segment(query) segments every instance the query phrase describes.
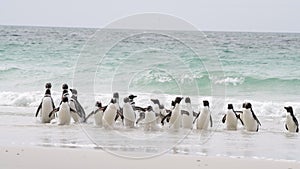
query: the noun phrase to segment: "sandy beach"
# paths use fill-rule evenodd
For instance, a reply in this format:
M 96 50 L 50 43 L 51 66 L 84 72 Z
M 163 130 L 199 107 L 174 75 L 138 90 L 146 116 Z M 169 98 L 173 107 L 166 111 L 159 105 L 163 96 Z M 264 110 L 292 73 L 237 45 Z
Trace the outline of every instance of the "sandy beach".
M 278 169 L 293 169 L 300 168 L 300 163 L 289 161 L 279 161 L 255 159 L 243 159 L 224 157 L 189 156 L 181 155 L 171 155 L 167 154 L 147 159 L 128 159 L 115 156 L 101 150 L 80 149 L 58 148 L 23 147 L 1 147 L 0 158 L 0 167 L 7 169 L 33 169 L 42 168 L 46 169 L 61 168 L 70 168 L 74 169 L 87 168 L 91 169 L 96 168 L 132 168 L 130 169 L 139 168 L 144 168 L 144 169 L 168 167 L 169 168 L 208 168 L 206 169 L 215 168 L 221 168 L 226 169 L 235 168 L 252 169 L 250 168 L 263 169 L 267 168 Z

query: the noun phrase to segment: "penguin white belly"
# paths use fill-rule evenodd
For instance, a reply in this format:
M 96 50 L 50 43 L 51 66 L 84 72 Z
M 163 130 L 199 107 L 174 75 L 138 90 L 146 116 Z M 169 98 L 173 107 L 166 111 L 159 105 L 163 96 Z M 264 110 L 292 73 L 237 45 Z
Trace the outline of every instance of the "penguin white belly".
M 125 126 L 128 127 L 134 127 L 135 119 L 135 115 L 134 111 L 132 107 L 129 103 L 125 103 L 123 107 L 124 123 Z
M 205 108 L 201 111 L 200 115 L 197 120 L 197 129 L 202 130 L 207 130 L 209 125 L 210 117 L 210 111 L 206 108 Z
M 116 105 L 112 104 L 105 110 L 103 117 L 103 124 L 105 128 L 114 127 L 115 122 L 115 118 L 117 114 L 117 110 Z
M 177 104 L 172 112 L 172 114 L 170 118 L 170 127 L 174 129 L 178 129 L 180 128 L 182 119 L 181 118 L 179 105 Z
M 54 119 L 54 112 L 53 114 L 49 119 L 49 115 L 52 110 L 53 110 L 52 103 L 52 101 L 50 97 L 44 97 L 42 102 L 42 106 L 40 116 L 42 124 L 43 123 L 50 123 L 51 120 Z
M 193 111 L 191 107 L 189 105 L 188 108 L 189 115 L 183 114 L 182 117 L 182 126 L 183 128 L 192 129 L 193 127 Z
M 287 114 L 286 119 L 286 124 L 289 132 L 296 132 L 297 128 L 297 127 L 294 121 L 293 120 L 291 115 L 289 114 Z
M 226 126 L 227 130 L 237 130 L 237 126 L 238 120 L 236 116 L 233 111 L 228 111 L 226 117 Z
M 149 131 L 147 130 L 152 130 L 156 129 L 156 118 L 154 112 L 145 112 L 145 121 L 144 130 Z
M 71 117 L 70 112 L 70 108 L 68 104 L 69 103 L 62 103 L 59 110 L 58 115 L 58 124 L 61 125 L 69 125 L 70 123 Z
M 103 125 L 102 121 L 103 115 L 103 111 L 102 110 L 98 110 L 94 115 L 94 122 L 96 126 L 102 127 Z
M 246 130 L 249 131 L 257 131 L 258 127 L 258 123 L 257 122 L 254 118 L 251 111 L 247 110 L 244 110 L 243 113 L 244 125 Z

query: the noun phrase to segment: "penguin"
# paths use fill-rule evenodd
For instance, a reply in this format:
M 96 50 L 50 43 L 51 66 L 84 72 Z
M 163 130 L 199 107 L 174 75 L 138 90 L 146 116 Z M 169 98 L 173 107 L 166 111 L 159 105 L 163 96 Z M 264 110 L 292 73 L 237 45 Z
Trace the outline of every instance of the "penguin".
M 152 106 L 148 106 L 146 109 L 145 114 L 145 121 L 144 130 L 146 131 L 150 131 L 157 130 L 158 127 L 157 126 L 155 112 L 154 114 Z
M 177 97 L 174 102 L 175 104 L 174 108 L 171 113 L 169 124 L 170 124 L 170 128 L 177 130 L 178 129 L 181 127 L 181 121 L 182 123 L 181 114 L 181 110 L 180 103 L 183 98 L 184 97 Z
M 193 127 L 193 118 L 194 112 L 192 108 L 191 101 L 192 100 L 188 97 L 186 97 L 185 100 L 186 106 L 186 110 L 181 110 L 182 120 L 182 127 L 188 129 L 192 129 Z
M 53 100 L 51 96 L 51 92 L 49 87 L 49 85 L 47 89 L 47 86 L 48 82 L 46 85 L 46 89 L 45 94 L 36 112 L 35 117 L 37 117 L 40 111 L 40 119 L 41 123 L 50 123 L 51 120 L 54 119 L 54 113 L 53 115 L 49 117 L 50 112 L 52 112 L 55 108 L 55 106 Z M 50 84 L 51 86 L 51 83 Z
M 64 96 L 63 96 L 61 105 L 57 108 L 52 111 L 49 115 L 49 117 L 53 115 L 52 114 L 55 112 L 58 112 L 58 125 L 69 125 L 71 120 L 71 112 L 75 112 L 76 114 L 76 111 L 71 108 L 68 101 L 68 97 L 66 95 Z
M 115 103 L 117 110 L 117 116 L 116 114 L 115 120 L 116 122 L 119 118 L 120 117 L 122 118 L 120 119 L 122 120 L 118 122 L 123 123 L 121 121 L 123 121 L 122 109 L 121 108 L 119 102 L 120 104 L 119 99 L 119 94 L 120 93 L 116 92 L 114 93 L 113 94 L 113 98 L 112 98 L 115 102 Z
M 237 130 L 237 125 L 239 119 L 243 126 L 244 124 L 240 117 L 233 108 L 233 105 L 232 104 L 228 104 L 228 108 L 227 112 L 222 119 L 222 123 L 225 123 L 226 121 L 226 126 L 227 130 Z
M 293 112 L 293 108 L 290 106 L 286 107 L 283 107 L 286 109 L 287 113 L 286 118 L 286 122 L 285 126 L 286 130 L 288 130 L 290 132 L 297 132 L 298 134 L 299 130 L 298 125 L 298 121 Z
M 254 131 L 258 132 L 259 128 L 260 125 L 261 127 L 261 124 L 257 117 L 256 116 L 252 109 L 252 107 L 251 103 L 247 103 L 246 102 L 245 107 L 243 110 L 243 120 L 245 128 L 248 131 Z
M 92 111 L 83 121 L 83 122 L 87 122 L 88 118 L 93 115 L 94 115 L 94 124 L 99 127 L 102 127 L 103 126 L 102 117 L 103 119 L 103 114 L 107 106 L 103 107 L 102 108 L 102 103 L 99 101 L 97 101 L 95 105 L 96 109 L 97 110 Z
M 164 121 L 167 120 L 165 121 L 170 122 L 170 119 L 172 115 L 172 112 L 176 105 L 176 102 L 180 101 L 179 102 L 184 98 L 180 97 L 176 97 L 174 101 L 172 99 L 171 106 L 171 110 L 165 109 L 166 111 L 166 115 L 162 118 L 161 123 L 162 126 L 164 126 Z
M 110 103 L 104 112 L 103 115 L 102 122 L 103 120 L 103 126 L 106 128 L 113 128 L 115 124 L 115 120 L 117 116 L 118 109 L 117 105 L 118 106 L 117 102 L 114 98 L 112 99 L 111 99 Z
M 212 127 L 213 126 L 211 113 L 209 109 L 209 102 L 206 100 L 203 101 L 203 106 L 204 106 L 200 112 L 198 114 L 195 119 L 197 119 L 196 126 L 197 129 L 202 130 L 207 130 L 210 122 L 210 127 Z M 195 120 L 194 121 L 195 123 Z
M 78 93 L 76 89 L 70 89 L 70 90 L 72 94 L 72 95 L 71 97 L 74 102 L 76 110 L 81 119 L 85 119 L 85 112 L 83 108 L 79 102 L 77 98 L 77 95 Z
M 123 100 L 124 102 L 123 109 L 124 123 L 125 127 L 133 128 L 135 123 L 136 116 L 134 111 L 130 102 L 130 98 L 129 97 L 125 97 Z
M 161 122 L 161 121 L 166 114 L 164 110 L 164 105 L 160 104 L 160 101 L 157 99 L 150 99 L 150 100 L 153 104 L 153 109 L 155 113 L 156 117 L 156 121 L 157 123 Z

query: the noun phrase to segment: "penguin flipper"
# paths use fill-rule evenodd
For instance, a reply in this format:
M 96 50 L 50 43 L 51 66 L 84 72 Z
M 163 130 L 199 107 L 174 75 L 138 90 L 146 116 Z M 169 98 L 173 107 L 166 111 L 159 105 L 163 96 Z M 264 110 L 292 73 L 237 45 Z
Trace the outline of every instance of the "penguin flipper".
M 294 121 L 296 126 L 298 127 L 299 123 L 298 125 L 298 121 L 294 115 L 293 117 L 293 121 Z
M 49 113 L 49 119 L 52 115 L 52 114 L 59 111 L 59 107 L 54 109 Z
M 95 114 L 98 110 L 94 111 L 93 111 L 85 118 L 84 118 L 83 122 L 86 122 L 91 115 Z
M 197 115 L 197 114 L 194 110 L 193 112 L 193 116 L 196 117 Z
M 222 123 L 225 123 L 226 119 L 226 116 L 228 115 L 225 114 L 222 119 Z
M 240 120 L 240 121 L 243 126 L 244 126 L 244 123 L 240 116 L 240 115 L 241 114 L 235 116 Z
M 193 121 L 193 125 L 199 116 L 201 112 L 199 110 L 199 112 L 196 116 Z
M 210 114 L 210 122 L 212 128 L 213 126 L 212 116 Z
M 253 118 L 257 121 L 257 122 L 261 127 L 261 124 L 257 117 L 254 113 L 252 109 L 251 111 L 252 111 Z
M 298 125 L 296 131 L 298 134 L 299 130 Z
M 145 112 L 146 110 L 147 109 L 137 106 L 135 106 L 135 110 Z
M 40 105 L 39 105 L 35 115 L 35 117 L 37 117 L 41 108 L 42 108 L 42 103 L 41 101 Z
M 189 112 L 185 110 L 181 110 L 181 115 L 185 115 L 189 116 L 190 113 Z
M 287 131 L 288 129 L 287 124 L 285 124 L 285 127 Z

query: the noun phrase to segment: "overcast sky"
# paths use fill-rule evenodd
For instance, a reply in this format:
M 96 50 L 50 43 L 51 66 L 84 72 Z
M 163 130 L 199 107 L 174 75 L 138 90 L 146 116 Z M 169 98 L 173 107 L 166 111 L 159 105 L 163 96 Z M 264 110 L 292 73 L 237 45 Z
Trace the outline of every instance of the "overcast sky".
M 93 27 L 100 28 L 104 27 L 110 23 L 124 17 L 141 13 L 162 13 L 178 17 L 192 24 L 200 30 L 223 31 L 251 31 L 274 32 L 300 32 L 300 0 L 182 0 L 178 2 L 175 0 L 110 0 L 106 1 L 98 0 L 82 0 L 78 1 L 74 0 L 0 0 L 0 25 L 25 25 L 48 26 L 71 27 Z

